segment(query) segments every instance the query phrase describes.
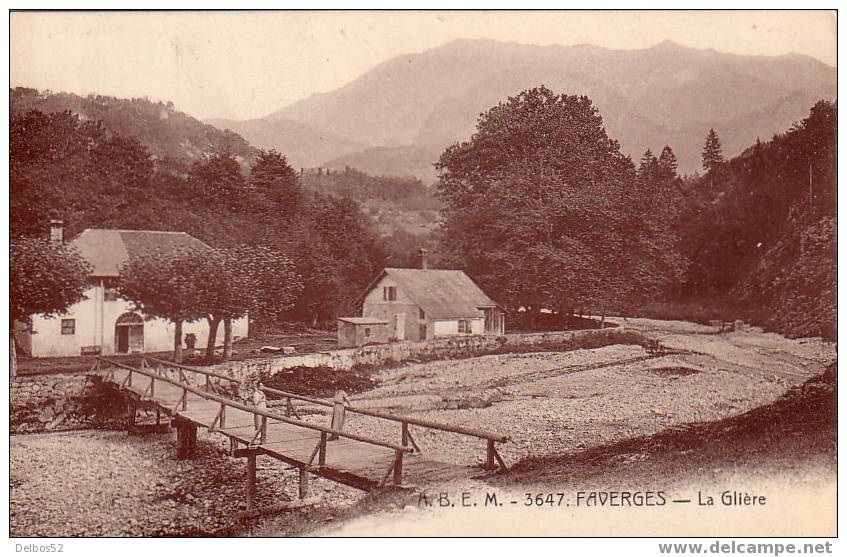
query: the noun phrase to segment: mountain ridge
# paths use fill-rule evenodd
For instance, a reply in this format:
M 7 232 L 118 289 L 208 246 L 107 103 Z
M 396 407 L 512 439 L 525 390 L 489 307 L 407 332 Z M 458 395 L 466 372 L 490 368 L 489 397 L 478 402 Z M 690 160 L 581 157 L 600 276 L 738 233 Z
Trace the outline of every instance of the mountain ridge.
M 334 91 L 318 93 L 275 111 L 260 119 L 269 122 L 299 122 L 315 130 L 309 139 L 282 136 L 263 139 L 283 152 L 294 151 L 311 141 L 327 151 L 323 162 L 358 161 L 369 174 L 380 167 L 397 165 L 377 162 L 375 148 L 395 158 L 399 147 L 416 153 L 442 151 L 452 143 L 469 139 L 480 113 L 527 88 L 545 85 L 557 92 L 588 95 L 601 112 L 610 136 L 620 141 L 624 152 L 636 159 L 648 148 L 657 151 L 669 143 L 677 153 L 682 171 L 691 172 L 699 168 L 699 152 L 707 130 L 714 126 L 723 141 L 725 155 L 732 156 L 759 137 L 770 137 L 800 119 L 818 99 L 835 99 L 835 69 L 811 56 L 788 54 L 776 56 L 742 55 L 688 47 L 669 40 L 638 50 L 617 50 L 591 45 L 525 45 L 485 39 L 459 39 L 424 52 L 401 55 L 385 61 Z M 243 123 L 230 122 L 231 128 L 253 143 L 251 132 Z M 319 138 L 331 136 L 349 143 L 340 150 Z M 422 176 L 417 161 L 406 170 L 408 174 L 432 180 L 433 173 Z M 351 152 L 352 142 L 365 144 L 364 148 Z M 296 166 L 298 156 L 291 157 Z

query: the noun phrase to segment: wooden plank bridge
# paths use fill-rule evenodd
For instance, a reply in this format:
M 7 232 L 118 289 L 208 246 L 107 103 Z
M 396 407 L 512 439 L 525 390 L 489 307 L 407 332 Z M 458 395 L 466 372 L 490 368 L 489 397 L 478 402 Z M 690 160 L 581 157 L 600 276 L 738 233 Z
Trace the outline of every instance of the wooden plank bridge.
M 486 470 L 507 469 L 494 444 L 509 441 L 507 436 L 346 405 L 342 408 L 332 402 L 265 387 L 261 387 L 270 400 L 267 409 L 233 399 L 226 390 L 241 384 L 238 379 L 209 370 L 181 365 L 151 357 L 144 357 L 139 368 L 100 357 L 90 370 L 107 384 L 123 392 L 127 405 L 127 428 L 131 433 L 143 427 L 135 423 L 139 408 L 154 409 L 156 417 L 155 429 L 166 430 L 172 426 L 177 430 L 177 459 L 190 458 L 196 443 L 197 427 L 228 437 L 230 441 L 230 456 L 246 458 L 246 487 L 247 517 L 296 505 L 282 504 L 256 509 L 256 458 L 261 455 L 275 458 L 299 470 L 299 495 L 302 501 L 308 494 L 309 473 L 361 489 L 368 490 L 389 485 L 408 487 L 420 482 L 473 476 L 480 473 L 480 468 L 446 463 L 429 459 L 421 452 L 412 434 L 412 426 L 454 433 L 478 438 L 486 442 Z M 323 425 L 302 419 L 298 406 L 320 407 L 332 417 L 333 413 L 349 412 L 399 424 L 397 442 L 360 435 L 327 425 Z M 169 423 L 162 419 L 163 414 L 170 419 Z

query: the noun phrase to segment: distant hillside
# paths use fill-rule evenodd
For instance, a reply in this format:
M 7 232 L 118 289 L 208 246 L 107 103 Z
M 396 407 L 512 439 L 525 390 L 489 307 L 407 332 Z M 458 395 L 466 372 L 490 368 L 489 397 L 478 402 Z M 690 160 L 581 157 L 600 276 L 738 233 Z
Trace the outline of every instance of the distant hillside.
M 261 119 L 242 121 L 219 119 L 213 119 L 206 122 L 222 130 L 233 130 L 255 146 L 264 149 L 274 149 L 285 154 L 289 162 L 296 168 L 304 167 L 308 168 L 321 166 L 325 161 L 338 156 L 356 152 L 367 148 L 368 144 L 343 138 L 319 131 L 304 123 L 291 120 L 269 120 Z
M 153 102 L 146 99 L 120 99 L 113 97 L 94 95 L 83 97 L 75 94 L 41 92 L 30 88 L 15 88 L 10 91 L 10 111 L 13 116 L 36 110 L 46 113 L 69 111 L 80 116 L 81 120 L 101 121 L 108 130 L 125 137 L 135 137 L 158 159 L 169 157 L 179 159 L 197 160 L 204 155 L 228 152 L 244 163 L 252 162 L 256 151 L 244 138 L 230 131 L 223 131 L 176 110 L 171 103 Z
M 415 237 L 418 243 L 436 229 L 440 221 L 439 212 L 442 207 L 441 203 L 435 198 L 434 189 L 425 185 L 421 180 L 407 177 L 395 177 L 388 175 L 372 176 L 349 167 L 342 170 L 321 168 L 319 172 L 312 170 L 300 174 L 300 184 L 306 189 L 340 198 L 348 198 L 357 202 L 376 225 L 379 236 L 396 236 L 398 233 Z M 409 253 L 416 251 L 409 248 Z
M 365 153 L 350 153 L 346 144 L 325 158 L 334 166 L 353 163 L 370 172 L 421 176 L 421 159 L 439 153 L 451 143 L 469 138 L 479 114 L 507 97 L 542 83 L 557 92 L 588 94 L 603 114 L 609 136 L 620 140 L 623 150 L 637 159 L 648 147 L 657 152 L 668 142 L 675 150 L 683 173 L 699 169 L 703 139 L 710 126 L 718 130 L 727 156 L 735 156 L 759 137 L 767 139 L 801 119 L 814 101 L 836 98 L 836 69 L 808 56 L 795 55 L 774 57 L 733 55 L 710 50 L 697 50 L 668 42 L 643 50 L 612 50 L 591 46 L 533 46 L 482 40 L 461 40 L 421 53 L 400 56 L 387 61 L 347 85 L 332 92 L 317 94 L 277 111 L 260 120 L 268 122 L 298 122 L 318 131 L 318 135 L 369 144 Z M 273 132 L 262 143 L 285 151 L 291 147 L 281 132 L 277 138 Z M 331 151 L 331 142 L 323 143 Z
M 411 145 L 399 147 L 376 147 L 365 150 L 344 155 L 327 161 L 324 166 L 339 170 L 349 167 L 358 169 L 372 175 L 387 176 L 411 176 L 428 183 L 433 183 L 436 178 L 436 172 L 433 164 L 438 158 L 442 151 L 440 147 Z

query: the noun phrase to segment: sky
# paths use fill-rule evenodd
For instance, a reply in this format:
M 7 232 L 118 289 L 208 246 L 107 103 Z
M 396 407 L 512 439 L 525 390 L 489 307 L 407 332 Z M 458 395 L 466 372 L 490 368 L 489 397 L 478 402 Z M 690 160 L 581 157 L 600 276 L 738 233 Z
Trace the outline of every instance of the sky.
M 313 94 L 339 88 L 382 62 L 399 55 L 420 52 L 462 38 L 481 38 L 540 45 L 574 45 L 587 43 L 614 49 L 642 49 L 669 39 L 689 47 L 755 55 L 808 54 L 834 67 L 836 60 L 836 17 L 834 12 L 762 11 L 590 12 L 438 11 L 416 12 L 116 12 L 52 13 L 18 12 L 11 14 L 11 85 L 85 94 L 93 93 L 173 102 L 178 109 L 199 118 L 256 119 Z

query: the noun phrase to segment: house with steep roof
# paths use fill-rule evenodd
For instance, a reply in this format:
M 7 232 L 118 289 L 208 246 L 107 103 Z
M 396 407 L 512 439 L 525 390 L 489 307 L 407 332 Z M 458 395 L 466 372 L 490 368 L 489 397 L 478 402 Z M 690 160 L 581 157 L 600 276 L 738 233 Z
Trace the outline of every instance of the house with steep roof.
M 362 298 L 362 316 L 387 321 L 390 339 L 420 341 L 446 336 L 459 335 L 502 335 L 505 331 L 505 310 L 491 298 L 461 270 L 428 269 L 426 251 L 421 249 L 421 269 L 385 268 L 369 285 Z
M 31 333 L 16 333 L 16 339 L 22 350 L 35 357 L 101 354 L 105 355 L 165 351 L 172 350 L 174 341 L 174 324 L 166 320 L 149 318 L 133 310 L 130 302 L 119 298 L 116 288 L 120 266 L 132 257 L 153 251 L 166 252 L 180 248 L 195 249 L 209 248 L 207 244 L 184 232 L 105 229 L 86 229 L 69 243 L 90 264 L 89 286 L 85 293 L 86 298 L 70 307 L 66 314 L 53 318 L 33 315 Z M 201 320 L 183 324 L 183 336 L 194 335 L 197 346 L 205 346 L 209 332 L 207 321 Z M 248 336 L 248 318 L 233 321 L 233 338 Z M 52 221 L 51 226 L 51 240 L 63 241 L 62 221 Z M 219 328 L 217 342 L 223 342 L 223 330 Z

